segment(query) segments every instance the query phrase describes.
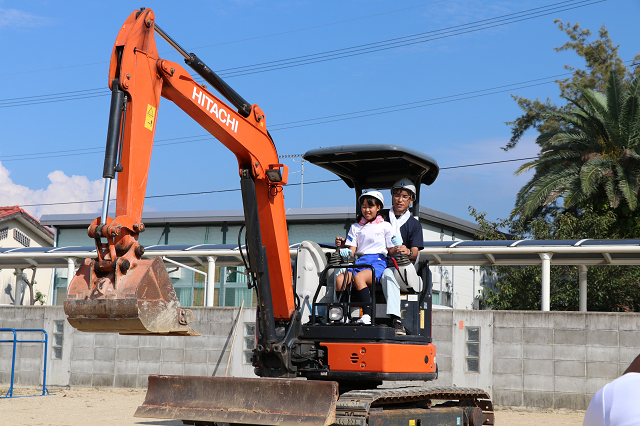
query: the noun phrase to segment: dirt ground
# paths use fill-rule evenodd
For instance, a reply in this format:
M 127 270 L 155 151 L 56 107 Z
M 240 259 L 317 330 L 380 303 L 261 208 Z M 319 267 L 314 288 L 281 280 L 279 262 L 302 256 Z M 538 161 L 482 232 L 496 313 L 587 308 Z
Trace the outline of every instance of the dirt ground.
M 94 425 L 107 426 L 175 426 L 182 425 L 181 421 L 138 419 L 133 417 L 136 408 L 143 402 L 146 390 L 138 389 L 96 388 L 82 388 L 62 389 L 50 388 L 52 395 L 46 396 L 0 399 L 0 424 L 18 426 L 90 426 Z M 515 426 L 581 426 L 585 412 L 569 411 L 532 411 L 496 410 L 496 425 Z M 41 393 L 42 389 L 28 388 L 14 389 L 14 395 L 32 395 Z M 1 395 L 6 395 L 7 388 L 0 389 Z

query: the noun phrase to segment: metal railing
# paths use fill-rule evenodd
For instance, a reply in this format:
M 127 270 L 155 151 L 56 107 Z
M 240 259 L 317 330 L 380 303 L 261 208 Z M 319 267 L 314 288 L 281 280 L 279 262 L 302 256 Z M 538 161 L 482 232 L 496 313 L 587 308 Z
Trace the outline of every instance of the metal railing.
M 12 343 L 13 347 L 12 356 L 11 374 L 10 387 L 5 396 L 1 396 L 0 398 L 8 398 L 17 397 L 13 395 L 14 384 L 15 368 L 17 342 L 18 343 L 44 343 L 44 363 L 43 370 L 42 393 L 37 395 L 23 395 L 26 396 L 40 396 L 51 395 L 46 387 L 47 367 L 47 361 L 48 335 L 46 331 L 42 329 L 24 329 L 0 328 L 0 332 L 13 332 L 13 340 L 0 340 L 0 343 Z M 42 332 L 44 335 L 44 340 L 18 340 L 17 335 L 18 332 Z

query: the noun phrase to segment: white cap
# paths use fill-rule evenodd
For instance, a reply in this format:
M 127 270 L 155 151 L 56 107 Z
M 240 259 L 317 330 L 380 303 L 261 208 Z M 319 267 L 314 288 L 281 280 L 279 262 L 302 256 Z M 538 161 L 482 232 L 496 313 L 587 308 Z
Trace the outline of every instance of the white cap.
M 381 202 L 382 206 L 384 206 L 384 198 L 381 192 L 377 190 L 373 189 L 367 189 L 363 191 L 363 192 L 359 197 L 357 202 L 362 203 L 362 198 L 366 196 L 370 196 L 377 199 Z

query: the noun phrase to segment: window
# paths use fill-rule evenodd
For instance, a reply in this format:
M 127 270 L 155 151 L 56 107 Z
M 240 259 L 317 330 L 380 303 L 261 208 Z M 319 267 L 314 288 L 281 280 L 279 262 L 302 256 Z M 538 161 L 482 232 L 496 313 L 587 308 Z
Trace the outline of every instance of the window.
M 255 333 L 255 323 L 244 323 L 243 349 L 243 364 L 252 364 L 251 360 L 255 346 L 255 340 L 256 342 Z
M 54 327 L 52 336 L 53 340 L 52 341 L 52 353 L 51 357 L 55 360 L 61 360 L 62 358 L 63 337 L 64 327 L 64 321 L 54 321 Z
M 243 299 L 245 307 L 256 306 L 256 297 L 255 292 L 251 289 L 247 288 L 247 282 L 248 278 L 244 267 L 237 266 L 231 267 L 223 267 L 221 273 L 219 287 L 220 292 L 218 296 L 218 300 L 219 306 L 233 306 L 237 307 L 241 306 Z
M 13 232 L 13 237 L 15 241 L 16 241 L 25 247 L 29 247 L 30 245 L 30 238 L 29 238 L 23 233 L 16 229 L 14 229 Z
M 194 286 L 193 291 L 193 306 L 204 306 L 205 290 L 204 288 L 195 288 Z
M 451 307 L 451 293 L 446 291 L 444 291 L 440 293 L 439 304 L 443 306 L 446 306 Z
M 6 227 L 1 229 L 0 230 L 0 240 L 3 240 L 7 238 L 8 236 L 8 227 Z
M 193 306 L 205 306 L 205 288 L 207 276 L 203 274 L 199 273 L 194 273 L 193 278 Z M 198 267 L 197 270 L 204 272 L 206 272 L 204 267 Z
M 480 338 L 480 327 L 465 327 L 465 333 L 466 341 L 465 348 L 466 352 L 465 357 L 465 372 L 470 373 L 479 373 Z

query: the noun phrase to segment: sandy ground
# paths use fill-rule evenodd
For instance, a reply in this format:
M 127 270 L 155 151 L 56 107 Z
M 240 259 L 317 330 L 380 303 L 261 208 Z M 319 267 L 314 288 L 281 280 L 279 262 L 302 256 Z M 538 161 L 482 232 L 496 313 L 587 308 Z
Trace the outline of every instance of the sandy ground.
M 137 389 L 91 388 L 56 389 L 51 387 L 50 392 L 56 395 L 0 399 L 0 424 L 18 426 L 129 426 L 140 425 L 159 426 L 170 425 L 175 426 L 182 425 L 182 421 L 153 420 L 133 418 L 133 414 L 138 406 L 143 402 L 146 390 Z M 585 412 L 567 411 L 532 411 L 496 410 L 496 424 L 500 426 L 581 426 Z M 41 393 L 41 389 L 29 388 L 14 389 L 14 395 L 31 395 Z M 1 395 L 5 395 L 7 390 L 0 389 Z

